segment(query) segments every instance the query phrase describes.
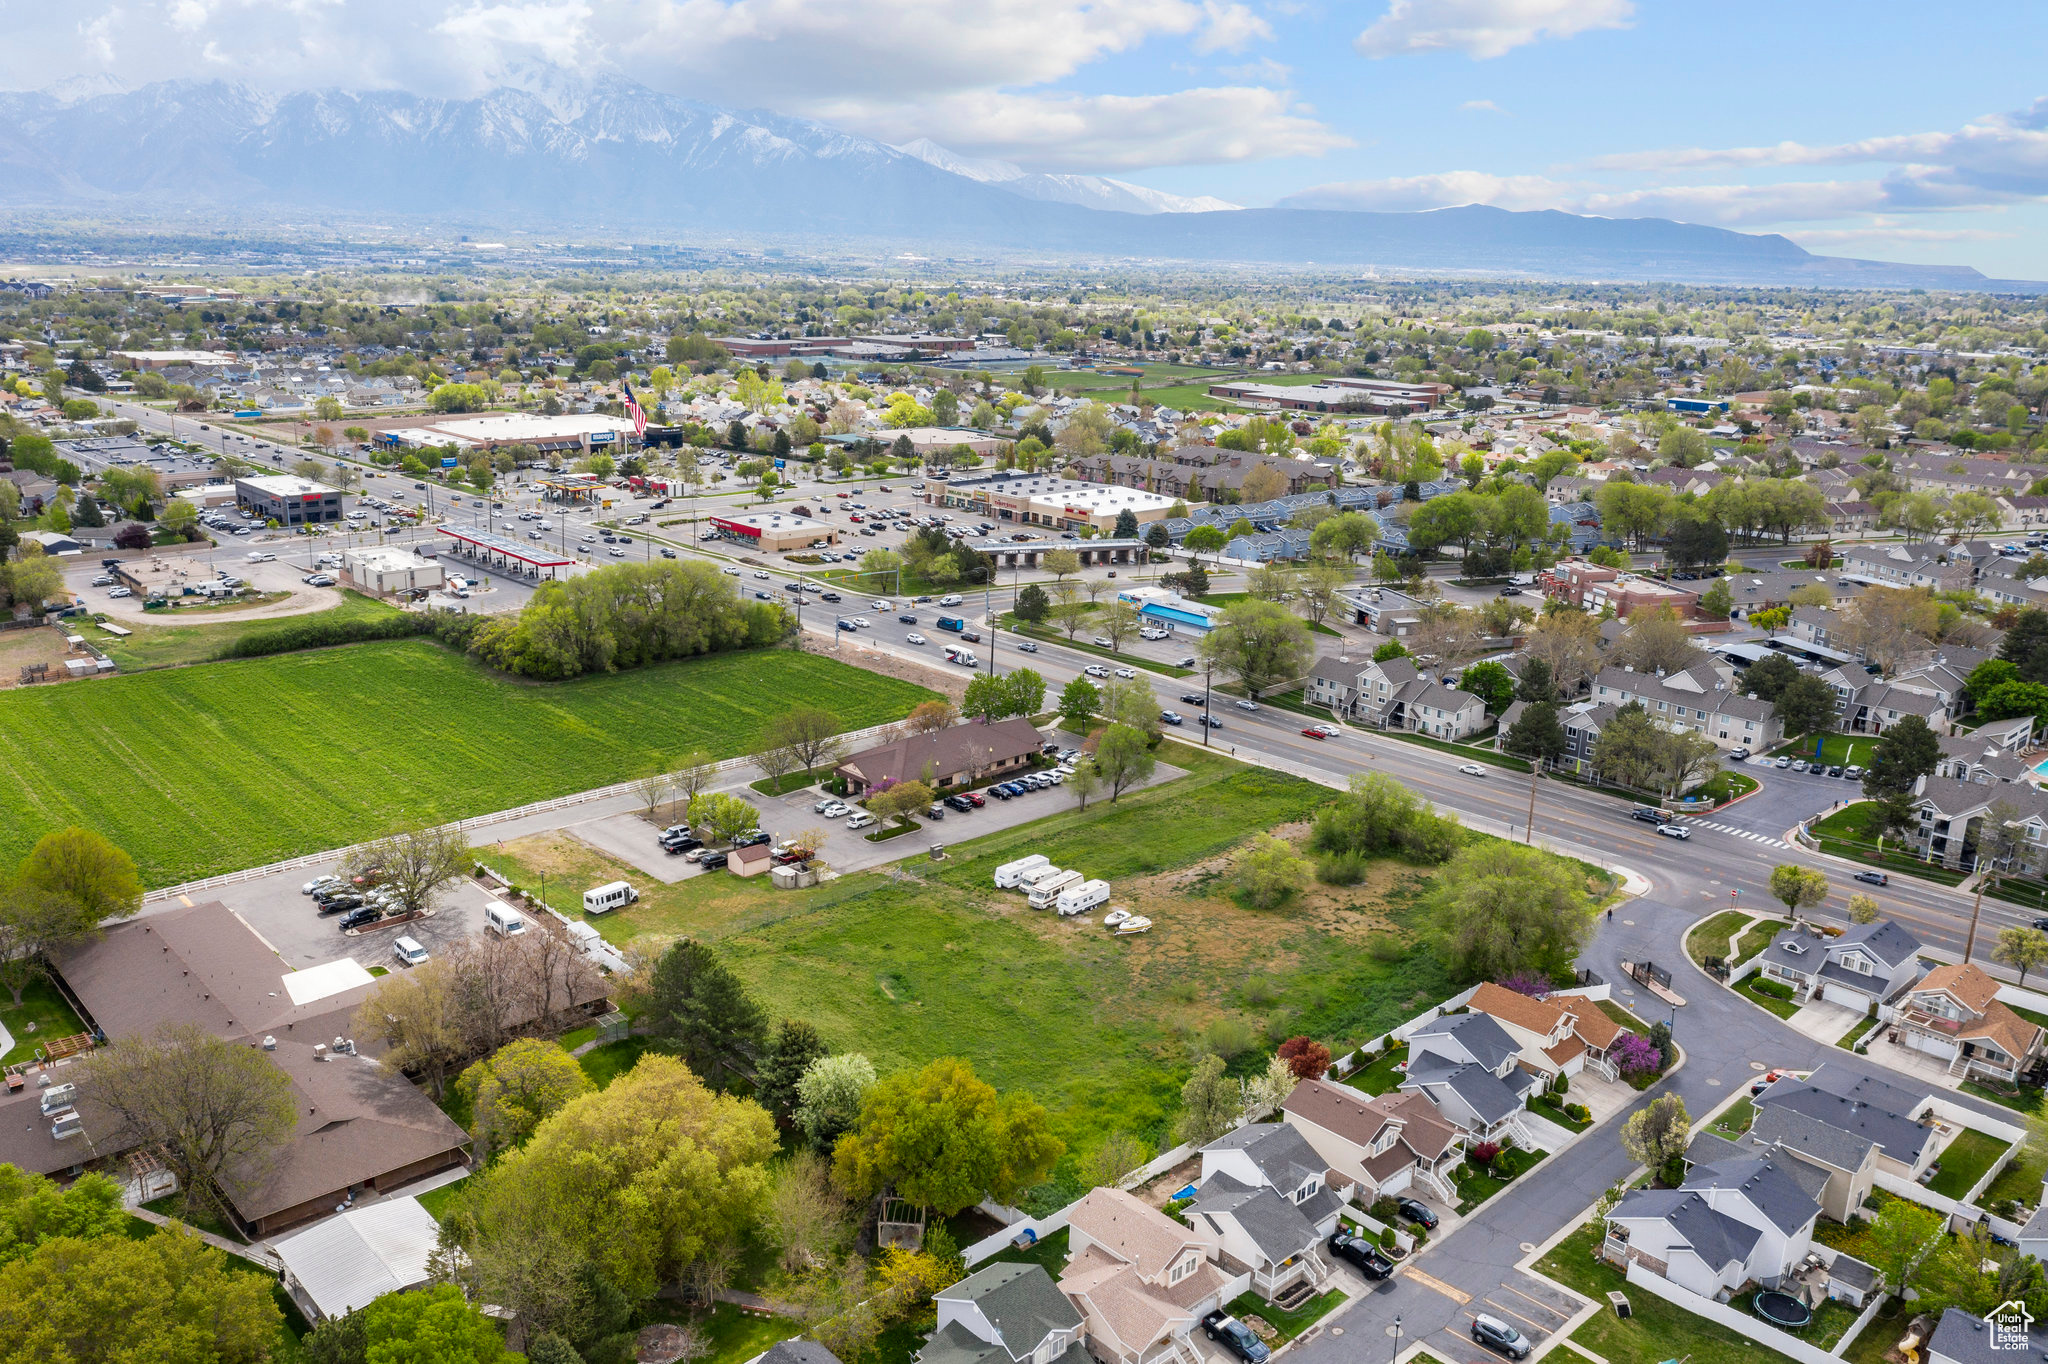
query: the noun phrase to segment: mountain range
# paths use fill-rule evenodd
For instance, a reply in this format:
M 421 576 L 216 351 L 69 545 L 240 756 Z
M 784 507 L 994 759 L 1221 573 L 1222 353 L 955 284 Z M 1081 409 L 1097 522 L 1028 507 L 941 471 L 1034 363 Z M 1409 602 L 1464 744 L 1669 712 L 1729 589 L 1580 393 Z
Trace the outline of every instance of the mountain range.
M 944 257 L 1101 258 L 1224 262 L 1629 281 L 2044 291 L 2048 286 L 1988 279 L 1968 267 L 1922 266 L 1814 255 L 1788 239 L 1655 219 L 1612 219 L 1472 206 L 1415 213 L 1256 208 L 1169 194 L 1101 176 L 1032 174 L 1006 162 L 959 156 L 925 139 L 898 148 L 820 123 L 766 112 L 729 110 L 614 79 L 584 81 L 541 70 L 469 99 L 330 89 L 280 93 L 219 81 L 163 81 L 127 91 L 89 82 L 40 92 L 0 92 L 0 203 L 15 208 L 132 210 L 170 204 L 189 211 L 358 214 L 380 220 L 629 235 L 644 239 L 734 236 L 858 249 L 913 249 Z

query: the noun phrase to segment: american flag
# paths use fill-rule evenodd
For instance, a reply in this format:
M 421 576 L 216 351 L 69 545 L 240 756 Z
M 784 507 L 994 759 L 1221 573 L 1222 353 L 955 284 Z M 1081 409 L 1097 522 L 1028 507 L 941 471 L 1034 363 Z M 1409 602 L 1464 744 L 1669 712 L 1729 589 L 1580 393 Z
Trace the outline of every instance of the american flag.
M 626 411 L 633 421 L 635 428 L 636 438 L 643 438 L 648 422 L 647 416 L 635 397 L 628 382 L 623 384 L 625 397 L 624 402 Z

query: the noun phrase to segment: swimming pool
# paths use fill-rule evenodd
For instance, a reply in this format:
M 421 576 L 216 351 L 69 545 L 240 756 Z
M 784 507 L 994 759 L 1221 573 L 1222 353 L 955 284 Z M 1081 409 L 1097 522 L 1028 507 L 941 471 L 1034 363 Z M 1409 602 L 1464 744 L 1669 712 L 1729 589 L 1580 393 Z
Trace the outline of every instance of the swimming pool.
M 2034 766 L 2033 770 L 2037 775 L 2048 776 L 2048 759 L 2045 759 Z

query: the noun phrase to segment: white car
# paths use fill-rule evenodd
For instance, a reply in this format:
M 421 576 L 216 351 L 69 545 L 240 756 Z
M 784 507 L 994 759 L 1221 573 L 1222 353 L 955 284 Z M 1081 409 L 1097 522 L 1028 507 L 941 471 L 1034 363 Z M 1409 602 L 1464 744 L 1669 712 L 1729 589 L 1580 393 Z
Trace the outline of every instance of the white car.
M 1461 765 L 1458 769 L 1460 773 L 1471 776 L 1484 778 L 1487 774 L 1486 769 L 1478 764 L 1469 763 Z
M 626 551 L 615 546 L 608 550 L 609 557 L 620 558 L 626 558 Z
M 752 576 L 756 579 L 761 580 L 769 580 L 770 574 L 764 571 L 755 571 Z
M 926 644 L 928 639 L 919 632 L 909 632 L 906 636 L 906 641 L 911 644 L 920 646 Z
M 854 625 L 859 628 L 872 628 L 872 621 L 868 618 L 864 616 L 856 616 L 851 618 Z
M 1657 827 L 1658 834 L 1681 840 L 1689 840 L 1692 835 L 1690 828 L 1676 823 L 1667 823 Z
M 107 595 L 110 599 L 127 598 L 133 595 L 131 589 L 124 587 L 114 587 L 108 591 Z
M 728 576 L 740 576 L 740 570 L 732 567 L 726 567 L 721 571 Z
M 116 581 L 112 576 L 106 574 L 102 574 L 94 577 L 89 584 L 96 587 L 114 585 Z
M 1085 667 L 1084 671 L 1087 676 L 1101 678 L 1109 678 L 1109 669 L 1103 666 L 1090 664 Z
M 850 813 L 852 808 L 841 802 L 835 800 L 817 812 L 826 818 L 837 819 Z
M 302 895 L 311 895 L 322 888 L 341 884 L 341 878 L 337 875 L 330 874 L 318 877 L 302 885 L 301 891 Z
M 857 830 L 871 826 L 876 822 L 875 817 L 870 813 L 864 810 L 855 814 L 847 822 L 846 827 L 850 830 Z
M 1256 711 L 1260 709 L 1256 702 L 1246 699 L 1240 699 L 1234 703 L 1237 709 L 1248 711 Z
M 956 606 L 962 603 L 963 598 L 958 595 L 947 595 L 941 597 L 938 604 L 942 606 Z M 944 519 L 951 520 L 950 516 Z
M 1135 673 L 1134 669 L 1121 667 L 1114 670 L 1114 676 L 1121 679 L 1128 680 L 1135 680 Z

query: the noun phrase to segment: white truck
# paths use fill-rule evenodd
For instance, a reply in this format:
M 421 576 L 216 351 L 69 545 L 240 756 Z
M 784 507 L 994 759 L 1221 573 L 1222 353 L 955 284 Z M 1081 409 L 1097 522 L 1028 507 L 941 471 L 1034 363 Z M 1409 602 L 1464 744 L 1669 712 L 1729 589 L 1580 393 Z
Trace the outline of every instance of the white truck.
M 1020 875 L 1016 883 L 1016 888 L 1023 890 L 1027 895 L 1038 884 L 1064 874 L 1062 870 L 1049 861 Z
M 997 888 L 1012 889 L 1017 887 L 1023 874 L 1049 864 L 1049 858 L 1035 854 L 1030 856 L 1003 864 L 996 868 L 994 874 L 994 883 Z
M 1027 901 L 1031 909 L 1045 909 L 1055 904 L 1066 891 L 1083 883 L 1086 879 L 1079 871 L 1069 870 L 1057 876 L 1035 884 L 1028 893 Z
M 1056 908 L 1061 916 L 1080 914 L 1105 904 L 1110 896 L 1110 885 L 1106 881 L 1095 879 L 1076 886 L 1071 886 L 1060 894 L 1056 902 Z

